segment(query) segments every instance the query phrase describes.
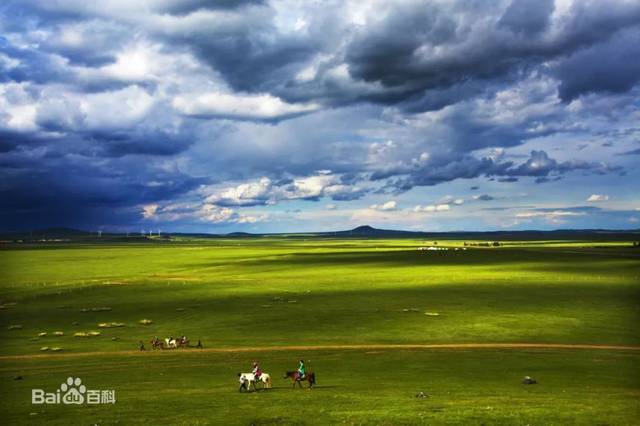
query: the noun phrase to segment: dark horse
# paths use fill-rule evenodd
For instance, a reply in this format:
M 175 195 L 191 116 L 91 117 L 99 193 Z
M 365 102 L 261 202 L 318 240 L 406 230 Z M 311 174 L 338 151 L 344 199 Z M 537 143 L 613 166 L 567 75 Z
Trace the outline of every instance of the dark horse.
M 316 386 L 315 373 L 311 372 L 305 374 L 304 378 L 300 379 L 297 371 L 286 371 L 284 378 L 290 378 L 292 382 L 293 387 L 295 388 L 296 382 L 302 389 L 301 381 L 308 381 L 310 390 L 315 384 Z

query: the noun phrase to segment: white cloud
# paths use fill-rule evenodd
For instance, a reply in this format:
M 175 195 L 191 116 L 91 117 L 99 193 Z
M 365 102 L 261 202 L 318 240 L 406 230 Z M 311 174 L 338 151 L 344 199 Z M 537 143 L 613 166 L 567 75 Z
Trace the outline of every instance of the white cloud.
M 591 202 L 597 202 L 608 201 L 609 199 L 609 195 L 601 194 L 591 194 L 586 201 Z
M 362 193 L 363 189 L 357 186 L 341 184 L 340 175 L 333 175 L 329 170 L 319 170 L 317 175 L 298 178 L 283 183 L 275 182 L 268 177 L 235 186 L 221 189 L 215 188 L 205 189 L 211 194 L 206 197 L 207 202 L 218 205 L 227 206 L 272 205 L 281 201 L 302 199 L 315 200 L 324 197 L 331 197 L 337 200 L 346 200 L 356 198 Z
M 31 86 L 27 83 L 20 83 L 8 82 L 10 83 L 0 84 L 0 127 L 5 127 L 13 130 L 22 131 L 37 129 L 35 123 L 37 110 L 35 100 L 30 92 Z
M 157 204 L 151 204 L 143 206 L 143 212 L 142 210 L 143 218 L 148 219 L 154 218 L 159 207 L 159 205 Z
M 438 204 L 436 205 L 424 205 L 426 206 L 416 205 L 413 210 L 413 211 L 417 213 L 423 213 L 442 212 L 449 211 L 450 209 L 450 205 L 448 204 Z
M 215 203 L 239 205 L 265 204 L 269 204 L 272 199 L 271 194 L 273 187 L 271 179 L 264 177 L 257 181 L 241 184 L 235 187 L 228 188 L 219 193 L 215 193 L 207 197 L 206 202 Z
M 215 118 L 215 117 L 253 120 L 281 119 L 318 110 L 320 105 L 314 103 L 296 104 L 291 104 L 283 101 L 279 98 L 269 94 L 251 95 L 238 95 L 215 92 L 210 93 L 181 95 L 174 98 L 172 104 L 174 108 L 184 115 Z
M 464 199 L 460 198 L 456 198 L 450 195 L 446 195 L 439 200 L 438 204 L 448 204 L 461 205 L 464 203 Z
M 201 220 L 213 223 L 236 223 L 240 224 L 253 223 L 263 221 L 268 217 L 265 215 L 258 215 L 242 214 L 237 212 L 233 209 L 225 207 L 220 207 L 210 204 L 205 203 L 201 207 L 197 214 Z
M 562 210 L 555 210 L 553 211 L 533 211 L 518 213 L 516 214 L 516 218 L 526 220 L 528 219 L 541 218 L 551 223 L 557 224 L 564 223 L 564 219 L 572 217 L 578 217 L 583 216 L 587 213 L 582 212 L 578 212 Z
M 144 219 L 151 220 L 170 222 L 188 219 L 215 224 L 235 223 L 240 224 L 254 223 L 267 220 L 268 214 L 241 213 L 232 208 L 217 206 L 213 204 L 204 202 L 206 203 L 176 203 L 163 205 L 155 204 L 146 205 L 142 207 L 142 214 Z
M 386 211 L 393 211 L 397 209 L 397 205 L 396 201 L 392 200 L 382 204 L 375 204 L 370 206 L 369 208 L 373 210 Z
M 580 212 L 574 212 L 558 210 L 546 212 L 539 211 L 535 212 L 530 212 L 516 213 L 516 217 L 524 218 L 539 217 L 562 216 L 582 216 L 586 213 Z

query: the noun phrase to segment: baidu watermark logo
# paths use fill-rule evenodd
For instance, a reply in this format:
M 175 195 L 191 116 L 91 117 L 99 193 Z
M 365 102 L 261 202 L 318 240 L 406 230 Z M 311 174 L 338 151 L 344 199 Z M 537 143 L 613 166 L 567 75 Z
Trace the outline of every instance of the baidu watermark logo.
M 115 390 L 95 390 L 87 389 L 80 378 L 68 377 L 66 381 L 60 385 L 59 389 L 54 392 L 46 392 L 41 389 L 32 389 L 32 404 L 62 404 L 71 405 L 94 404 L 115 404 Z

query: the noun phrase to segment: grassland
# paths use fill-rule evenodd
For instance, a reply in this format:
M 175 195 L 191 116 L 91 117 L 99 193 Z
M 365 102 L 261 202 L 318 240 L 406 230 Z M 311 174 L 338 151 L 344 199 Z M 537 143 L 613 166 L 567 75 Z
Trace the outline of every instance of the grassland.
M 8 245 L 0 249 L 1 284 L 0 415 L 11 423 L 122 424 L 164 422 L 168 424 L 419 424 L 636 424 L 640 414 L 639 351 L 554 349 L 542 350 L 390 350 L 350 349 L 276 350 L 278 346 L 469 343 L 547 343 L 640 346 L 640 333 L 635 326 L 640 318 L 640 255 L 628 242 L 516 241 L 498 248 L 463 248 L 462 241 L 439 241 L 448 251 L 421 252 L 416 249 L 432 243 L 412 239 L 380 240 L 277 238 L 238 238 L 145 243 Z M 69 375 L 78 376 L 93 387 L 117 389 L 117 405 L 89 407 L 31 406 L 31 387 L 54 389 Z M 134 353 L 140 340 L 184 334 L 208 348 L 261 348 L 255 352 L 216 352 L 189 350 Z M 238 395 L 234 373 L 247 369 L 255 358 L 276 377 L 274 390 Z M 293 391 L 280 376 L 285 369 L 293 369 L 302 356 L 318 374 L 319 386 L 313 392 Z M 519 381 L 527 374 L 538 378 L 540 385 L 522 386 Z M 81 338 L 72 336 L 79 331 L 101 331 L 99 336 Z M 98 329 L 98 323 L 121 322 L 125 327 Z M 415 399 L 418 390 L 430 394 L 428 399 Z M 42 347 L 61 347 L 61 352 L 40 351 Z M 141 319 L 152 319 L 150 326 L 138 324 Z

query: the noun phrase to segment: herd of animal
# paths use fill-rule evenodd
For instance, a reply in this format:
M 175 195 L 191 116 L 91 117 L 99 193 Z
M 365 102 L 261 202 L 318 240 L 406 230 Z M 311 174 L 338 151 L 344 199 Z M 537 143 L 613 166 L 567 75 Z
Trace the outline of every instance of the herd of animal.
M 150 341 L 153 350 L 160 349 L 175 349 L 180 348 L 189 347 L 189 340 L 184 335 L 176 339 L 172 337 L 166 338 L 162 341 L 160 338 L 156 337 Z M 198 341 L 198 347 L 201 347 L 201 343 L 202 342 Z

